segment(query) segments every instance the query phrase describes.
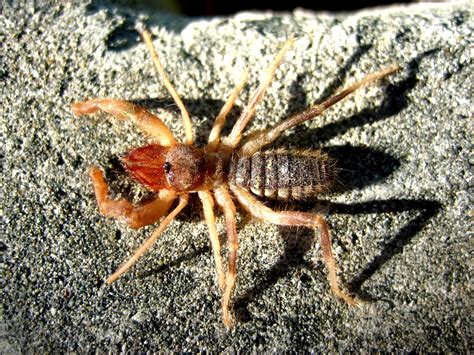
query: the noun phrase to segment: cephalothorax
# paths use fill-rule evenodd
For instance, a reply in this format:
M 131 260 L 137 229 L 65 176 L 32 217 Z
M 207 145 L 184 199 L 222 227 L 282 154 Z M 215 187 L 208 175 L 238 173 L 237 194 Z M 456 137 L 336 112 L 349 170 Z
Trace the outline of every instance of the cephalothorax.
M 191 121 L 185 107 L 166 75 L 155 51 L 149 33 L 145 30 L 142 34 L 159 75 L 181 111 L 186 135 L 185 143 L 179 143 L 161 119 L 142 108 L 126 101 L 111 99 L 95 99 L 74 103 L 71 108 L 75 115 L 88 115 L 102 110 L 119 119 L 129 119 L 153 138 L 153 143 L 130 151 L 122 160 L 127 171 L 138 181 L 157 193 L 153 201 L 135 206 L 125 199 L 113 200 L 108 197 L 108 187 L 101 168 L 91 167 L 90 173 L 100 211 L 104 215 L 125 220 L 131 227 L 138 228 L 154 223 L 166 214 L 175 200 L 179 199 L 178 205 L 162 219 L 161 224 L 152 234 L 118 270 L 107 279 L 107 283 L 112 283 L 131 267 L 157 239 L 166 227 L 187 204 L 189 193 L 197 192 L 203 206 L 205 219 L 208 226 L 218 280 L 222 295 L 223 322 L 228 328 L 233 326 L 231 303 L 237 276 L 237 261 L 238 243 L 236 225 L 236 210 L 233 197 L 254 217 L 274 224 L 292 226 L 303 226 L 319 229 L 322 250 L 332 291 L 350 305 L 357 305 L 355 299 L 340 289 L 336 272 L 337 268 L 332 250 L 328 227 L 322 215 L 296 211 L 274 211 L 258 200 L 256 196 L 270 198 L 299 200 L 313 197 L 327 189 L 335 178 L 334 162 L 326 155 L 318 151 L 297 152 L 280 150 L 270 151 L 260 151 L 263 147 L 273 142 L 285 131 L 319 115 L 325 110 L 359 88 L 378 80 L 396 71 L 399 67 L 393 66 L 369 75 L 320 104 L 313 106 L 298 114 L 291 116 L 275 126 L 254 134 L 242 143 L 242 133 L 254 114 L 256 105 L 260 102 L 286 52 L 293 45 L 294 39 L 288 40 L 275 58 L 264 79 L 235 123 L 231 132 L 227 137 L 220 137 L 225 120 L 245 82 L 246 73 L 230 95 L 215 121 L 206 148 L 194 148 Z M 222 259 L 220 242 L 215 224 L 214 200 L 223 211 L 226 223 L 228 251 L 228 264 L 226 269 Z

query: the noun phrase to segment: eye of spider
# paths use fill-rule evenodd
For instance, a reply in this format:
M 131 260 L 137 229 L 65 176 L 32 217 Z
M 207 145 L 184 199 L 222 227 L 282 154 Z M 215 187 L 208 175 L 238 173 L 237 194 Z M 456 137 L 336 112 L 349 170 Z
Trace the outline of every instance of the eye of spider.
M 171 168 L 171 163 L 167 162 L 166 162 L 163 164 L 163 168 L 166 174 L 168 174 L 170 172 Z

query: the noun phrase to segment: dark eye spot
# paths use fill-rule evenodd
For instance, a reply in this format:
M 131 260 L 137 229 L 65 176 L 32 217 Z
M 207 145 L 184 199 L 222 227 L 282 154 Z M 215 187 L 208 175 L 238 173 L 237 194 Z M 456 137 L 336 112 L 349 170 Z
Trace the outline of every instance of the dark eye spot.
M 165 162 L 163 165 L 163 168 L 166 174 L 168 174 L 170 172 L 171 168 L 171 164 L 169 162 Z

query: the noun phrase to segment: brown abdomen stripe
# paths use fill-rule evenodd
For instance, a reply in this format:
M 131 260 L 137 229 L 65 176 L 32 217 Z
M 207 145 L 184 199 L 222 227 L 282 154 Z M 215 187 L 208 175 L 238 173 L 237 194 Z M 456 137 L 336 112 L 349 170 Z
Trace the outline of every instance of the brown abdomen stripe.
M 269 198 L 302 200 L 312 197 L 330 187 L 335 177 L 335 166 L 333 161 L 325 154 L 318 151 L 278 151 L 259 152 L 250 157 L 244 156 L 233 156 L 230 164 L 229 183 L 245 188 L 256 195 Z

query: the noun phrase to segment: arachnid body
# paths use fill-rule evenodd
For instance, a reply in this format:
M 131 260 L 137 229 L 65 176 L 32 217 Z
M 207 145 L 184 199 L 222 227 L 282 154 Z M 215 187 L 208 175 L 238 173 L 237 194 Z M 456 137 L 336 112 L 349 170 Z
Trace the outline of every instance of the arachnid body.
M 118 118 L 131 120 L 154 140 L 152 144 L 132 150 L 122 160 L 125 169 L 138 181 L 157 193 L 153 201 L 136 206 L 125 200 L 113 200 L 108 197 L 108 187 L 101 168 L 91 167 L 90 173 L 100 211 L 104 215 L 125 220 L 132 228 L 139 228 L 153 223 L 165 216 L 156 230 L 117 271 L 106 280 L 111 284 L 132 266 L 158 238 L 163 231 L 188 202 L 189 193 L 196 192 L 202 203 L 206 222 L 208 226 L 218 280 L 222 295 L 223 322 L 228 328 L 233 326 L 231 304 L 237 276 L 237 259 L 238 245 L 235 200 L 254 217 L 274 224 L 290 226 L 303 226 L 319 229 L 322 250 L 332 291 L 350 305 L 356 305 L 354 298 L 340 289 L 336 272 L 337 268 L 332 250 L 328 227 L 322 215 L 296 211 L 275 211 L 264 205 L 257 197 L 300 200 L 313 197 L 327 189 L 335 178 L 334 162 L 326 155 L 318 151 L 293 152 L 281 150 L 261 151 L 263 147 L 273 142 L 285 131 L 319 115 L 325 110 L 359 88 L 382 78 L 396 71 L 399 67 L 395 66 L 374 73 L 338 93 L 321 104 L 313 106 L 303 112 L 290 117 L 275 126 L 254 134 L 242 143 L 243 131 L 254 114 L 256 105 L 260 102 L 286 52 L 294 42 L 291 38 L 276 56 L 264 79 L 254 93 L 227 137 L 220 137 L 225 120 L 245 82 L 245 75 L 230 95 L 215 121 L 206 148 L 193 147 L 193 136 L 190 118 L 181 100 L 165 74 L 148 32 L 144 31 L 143 36 L 159 75 L 181 111 L 186 135 L 185 143 L 179 143 L 161 119 L 142 108 L 126 101 L 111 99 L 95 99 L 74 103 L 71 108 L 75 115 L 89 115 L 101 110 Z M 224 267 L 219 239 L 215 223 L 214 207 L 215 203 L 223 210 L 226 224 L 228 251 L 228 266 Z M 166 215 L 176 199 L 180 203 Z

